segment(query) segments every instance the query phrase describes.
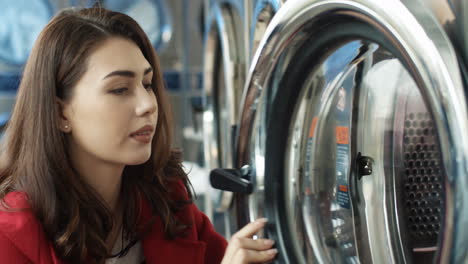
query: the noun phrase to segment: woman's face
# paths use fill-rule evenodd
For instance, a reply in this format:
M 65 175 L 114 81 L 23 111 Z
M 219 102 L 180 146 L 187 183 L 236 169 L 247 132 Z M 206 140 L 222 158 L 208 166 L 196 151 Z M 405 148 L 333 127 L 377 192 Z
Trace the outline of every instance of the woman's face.
M 151 88 L 153 70 L 136 44 L 123 38 L 113 37 L 100 44 L 89 57 L 87 70 L 74 88 L 72 98 L 67 102 L 62 104 L 63 114 L 61 122 L 61 130 L 69 134 L 71 157 L 96 160 L 114 164 L 129 165 L 134 165 L 146 162 L 151 154 L 151 144 L 158 117 L 158 106 L 155 94 Z

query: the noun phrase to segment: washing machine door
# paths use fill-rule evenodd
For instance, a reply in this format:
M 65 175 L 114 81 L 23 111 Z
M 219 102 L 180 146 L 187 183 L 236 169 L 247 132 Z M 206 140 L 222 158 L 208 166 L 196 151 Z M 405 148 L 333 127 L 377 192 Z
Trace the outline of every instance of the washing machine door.
M 254 183 L 253 193 L 236 199 L 237 210 L 245 212 L 239 227 L 259 216 L 266 216 L 270 222 L 263 235 L 275 239 L 280 252 L 277 263 L 466 263 L 468 248 L 468 195 L 466 191 L 468 175 L 467 106 L 457 57 L 447 36 L 428 8 L 420 1 L 325 0 L 287 1 L 274 17 L 257 51 L 247 80 L 236 150 L 238 168 L 248 164 L 250 171 L 242 176 Z
M 241 31 L 243 27 L 241 15 L 238 8 L 228 1 L 216 1 L 210 6 L 204 48 L 204 74 L 203 78 L 204 84 L 204 99 L 203 130 L 205 165 L 208 169 L 224 167 L 233 168 L 233 140 L 239 113 L 239 108 L 242 91 L 245 80 L 245 56 Z M 230 191 L 215 194 L 215 211 L 226 212 L 231 206 L 233 195 Z M 229 230 L 225 232 L 229 236 Z

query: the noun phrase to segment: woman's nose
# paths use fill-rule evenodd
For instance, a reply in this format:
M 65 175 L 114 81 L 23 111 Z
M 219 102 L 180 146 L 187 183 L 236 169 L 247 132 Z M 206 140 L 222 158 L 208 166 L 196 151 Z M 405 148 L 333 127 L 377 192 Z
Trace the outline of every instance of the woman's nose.
M 138 89 L 137 96 L 137 101 L 136 112 L 137 116 L 142 116 L 154 113 L 157 109 L 157 102 L 155 94 L 151 91 L 146 89 L 143 86 Z

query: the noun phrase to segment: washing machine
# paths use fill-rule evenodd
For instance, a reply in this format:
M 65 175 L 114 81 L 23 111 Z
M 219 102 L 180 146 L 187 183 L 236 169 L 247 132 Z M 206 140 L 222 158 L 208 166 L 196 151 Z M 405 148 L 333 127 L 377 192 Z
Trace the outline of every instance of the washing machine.
M 202 128 L 203 132 L 204 168 L 211 169 L 222 167 L 233 168 L 234 138 L 240 107 L 241 97 L 246 75 L 246 51 L 244 35 L 244 31 L 246 20 L 245 16 L 244 1 L 238 0 L 206 0 L 205 5 L 205 30 L 203 68 L 203 123 Z M 230 214 L 226 213 L 232 204 L 233 192 L 216 192 L 210 194 L 207 198 L 213 201 L 213 208 L 204 208 L 209 217 L 213 217 L 216 213 L 221 214 L 224 219 L 224 226 L 217 230 L 227 236 L 230 236 Z M 214 226 L 219 226 L 216 221 Z
M 162 52 L 166 48 L 170 41 L 173 33 L 172 26 L 173 19 L 172 19 L 170 10 L 166 1 L 154 0 L 141 0 L 137 1 L 119 0 L 108 0 L 106 1 L 102 1 L 102 5 L 106 8 L 124 13 L 132 17 L 142 26 L 143 30 L 147 33 L 148 37 L 155 48 L 158 52 Z M 85 6 L 91 6 L 89 3 Z M 87 1 L 91 3 L 95 1 Z
M 236 140 L 234 169 L 221 169 L 211 174 L 225 179 L 222 189 L 236 191 L 235 209 L 240 213 L 237 219 L 239 228 L 260 215 L 270 219 L 264 233 L 258 235 L 274 239 L 279 252 L 276 263 L 468 263 L 468 171 L 467 56 L 468 2 L 461 0 L 390 0 L 386 1 L 364 0 L 295 0 L 286 2 L 272 20 L 256 52 L 248 74 Z
M 1 3 L 2 7 L 2 11 L 0 17 L 1 24 L 3 25 L 0 29 L 0 137 L 9 118 L 11 110 L 15 101 L 16 91 L 20 81 L 22 68 L 28 56 L 34 42 L 41 30 L 47 23 L 54 13 L 54 6 L 48 1 L 36 1 L 32 2 L 24 1 L 7 2 L 5 1 Z M 23 12 L 23 16 L 19 17 L 17 15 L 19 9 Z

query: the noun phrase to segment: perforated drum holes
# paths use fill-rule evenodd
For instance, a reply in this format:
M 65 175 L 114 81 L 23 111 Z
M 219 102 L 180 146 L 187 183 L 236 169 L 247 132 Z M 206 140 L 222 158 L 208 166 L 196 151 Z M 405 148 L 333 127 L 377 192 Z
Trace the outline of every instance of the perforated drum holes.
M 404 161 L 403 186 L 404 200 L 407 228 L 410 233 L 410 243 L 412 249 L 430 247 L 436 246 L 441 223 L 441 215 L 443 188 L 443 179 L 437 135 L 429 113 L 426 112 L 408 113 L 405 118 L 403 163 Z

